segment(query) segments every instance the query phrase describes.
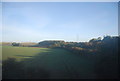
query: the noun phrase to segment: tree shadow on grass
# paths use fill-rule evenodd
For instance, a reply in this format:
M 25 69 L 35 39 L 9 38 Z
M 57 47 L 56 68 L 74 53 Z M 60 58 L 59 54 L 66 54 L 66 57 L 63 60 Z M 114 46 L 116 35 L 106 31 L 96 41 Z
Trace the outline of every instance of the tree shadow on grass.
M 60 50 L 54 49 L 56 50 L 50 50 L 46 52 L 41 52 L 38 54 L 30 58 L 25 58 L 21 60 L 23 61 L 18 61 L 14 58 L 8 58 L 7 60 L 3 61 L 3 65 L 2 69 L 3 67 L 2 73 L 3 71 L 3 79 L 52 79 L 57 78 L 61 79 L 68 78 L 66 79 L 72 78 L 70 77 L 74 74 L 68 74 L 71 72 L 66 71 L 66 67 L 65 66 L 69 67 L 67 65 L 63 63 L 64 57 L 68 57 L 65 55 L 67 55 L 65 51 L 64 50 Z M 62 51 L 63 54 L 62 55 L 60 51 Z
M 116 58 L 109 57 L 105 57 L 105 58 L 100 59 L 97 61 L 96 62 L 95 67 L 95 71 L 98 76 L 99 79 L 118 79 L 118 62 Z
M 2 61 L 2 78 L 5 79 L 49 79 L 49 73 L 42 65 L 40 61 L 41 61 L 41 57 L 45 55 L 47 52 L 47 50 L 45 53 L 43 52 L 40 53 L 40 57 L 39 54 L 34 56 L 17 55 L 17 56 L 22 57 L 23 57 L 20 61 L 16 61 L 18 60 L 14 58 L 9 58 L 6 60 Z M 23 58 L 25 57 L 31 57 L 29 58 Z
M 14 58 L 8 58 L 7 60 L 3 61 L 2 70 L 2 75 L 3 73 L 2 78 L 5 79 L 48 79 L 49 78 L 49 74 L 44 68 L 34 67 L 30 68 L 32 67 L 25 67 L 24 63 L 25 65 L 25 62 L 28 62 L 24 60 L 25 61 L 16 61 L 16 59 Z
M 0 81 L 2 78 L 2 61 L 0 59 Z
M 96 68 L 94 69 L 97 75 L 97 76 L 94 77 L 99 79 L 102 78 L 115 78 L 116 74 L 117 75 L 114 71 L 118 72 L 115 70 L 117 66 L 115 66 L 116 61 L 110 57 L 109 56 L 109 60 L 107 56 L 106 58 L 101 60 L 102 57 L 103 59 L 103 56 L 98 56 L 99 59 L 95 60 L 94 59 L 95 63 L 96 61 L 95 66 L 90 65 L 92 64 L 92 61 L 88 61 L 84 58 L 78 55 L 75 55 L 71 53 L 67 52 L 63 50 L 59 50 L 55 49 L 56 50 L 52 49 L 54 50 L 48 50 L 45 52 L 40 52 L 40 53 L 36 55 L 31 57 L 32 58 L 25 58 L 21 61 L 18 61 L 14 58 L 8 58 L 7 60 L 3 61 L 3 67 L 2 65 L 3 70 L 2 71 L 3 75 L 3 79 L 75 79 L 79 78 L 77 79 L 85 78 L 83 79 L 91 78 L 90 75 L 95 74 L 91 72 L 94 70 L 91 68 Z M 95 57 L 91 56 L 92 59 L 96 58 L 96 55 Z M 93 70 L 92 71 L 88 71 L 91 70 Z

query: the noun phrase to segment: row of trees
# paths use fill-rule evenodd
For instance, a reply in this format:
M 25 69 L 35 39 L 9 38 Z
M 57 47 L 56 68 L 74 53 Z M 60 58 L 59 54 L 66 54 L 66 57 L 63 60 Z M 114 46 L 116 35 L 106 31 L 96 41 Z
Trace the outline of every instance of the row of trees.
M 20 43 L 13 42 L 12 45 L 13 46 L 20 46 Z
M 93 50 L 94 48 L 94 50 L 100 48 L 101 46 L 105 46 L 110 47 L 114 44 L 112 43 L 117 43 L 115 44 L 119 43 L 117 42 L 120 37 L 118 36 L 112 36 L 114 37 L 109 36 L 105 36 L 102 40 L 101 37 L 99 37 L 95 39 L 95 38 L 90 40 L 89 42 L 72 42 L 58 41 L 53 40 L 52 42 L 52 40 L 48 41 L 43 41 L 38 43 L 38 44 L 32 46 L 37 47 L 41 47 L 54 48 L 58 48 L 56 47 L 63 48 L 71 49 L 73 48 L 76 49 L 74 48 L 79 49 L 81 50 L 81 47 L 83 49 L 87 49 L 91 50 L 89 49 Z
M 120 37 L 114 36 L 116 37 L 107 36 L 105 37 L 104 38 L 100 40 L 99 38 L 97 39 L 92 39 L 88 42 L 73 43 L 69 43 L 64 46 L 64 50 L 65 49 L 74 53 L 75 54 L 79 54 L 77 55 L 84 56 L 86 58 L 94 59 L 98 59 L 100 60 L 104 58 L 108 58 L 117 60 L 114 58 L 117 58 L 118 54 L 118 41 L 120 41 Z M 120 47 L 120 44 L 119 45 Z
M 14 42 L 13 41 L 12 46 L 28 46 L 32 47 L 30 46 L 35 47 L 39 47 L 54 48 L 58 47 L 61 48 L 72 48 L 70 49 L 75 48 L 79 49 L 77 48 L 89 49 L 94 49 L 98 48 L 102 45 L 108 43 L 110 43 L 106 46 L 111 45 L 111 43 L 114 43 L 118 41 L 115 41 L 119 39 L 117 38 L 120 38 L 119 36 L 115 36 L 113 37 L 109 36 L 105 36 L 102 40 L 101 37 L 91 39 L 89 42 L 66 42 L 61 40 L 57 41 L 59 40 L 49 40 L 40 42 L 37 44 L 30 45 L 32 44 L 28 45 L 30 44 L 25 45 L 21 43 L 18 43 Z

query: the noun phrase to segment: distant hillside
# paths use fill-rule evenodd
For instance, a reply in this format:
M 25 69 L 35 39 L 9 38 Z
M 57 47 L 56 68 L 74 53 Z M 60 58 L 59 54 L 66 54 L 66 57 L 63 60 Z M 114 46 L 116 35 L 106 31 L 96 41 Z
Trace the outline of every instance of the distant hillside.
M 38 43 L 30 42 L 24 42 L 19 44 L 22 46 L 29 46 L 36 45 Z
M 12 44 L 12 42 L 1 42 L 0 45 L 9 46 L 13 45 Z
M 37 44 L 38 43 L 30 42 L 23 42 L 18 44 L 20 44 L 20 46 L 32 46 Z M 14 42 L 1 42 L 0 45 L 7 46 L 12 46 L 12 43 Z

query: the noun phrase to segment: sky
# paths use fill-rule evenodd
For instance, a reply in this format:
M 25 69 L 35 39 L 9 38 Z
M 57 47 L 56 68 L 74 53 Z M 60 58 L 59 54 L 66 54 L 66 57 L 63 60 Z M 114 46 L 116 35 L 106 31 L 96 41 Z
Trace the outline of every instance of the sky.
M 3 2 L 118 2 L 120 0 L 0 0 Z
M 55 40 L 74 41 L 79 41 L 83 42 L 88 41 L 93 38 L 102 37 L 106 35 L 109 35 L 114 36 L 118 35 L 118 7 L 117 2 L 3 2 L 2 5 L 2 41 L 5 42 L 37 42 L 45 40 Z

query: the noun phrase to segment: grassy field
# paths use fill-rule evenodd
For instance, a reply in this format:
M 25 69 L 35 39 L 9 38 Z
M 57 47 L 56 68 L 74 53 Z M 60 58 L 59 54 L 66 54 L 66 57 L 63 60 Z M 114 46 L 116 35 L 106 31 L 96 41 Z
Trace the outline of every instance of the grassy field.
M 37 71 L 37 68 L 41 68 L 48 72 L 49 76 L 53 79 L 58 79 L 56 78 L 60 79 L 64 78 L 68 79 L 75 78 L 87 79 L 88 77 L 88 79 L 95 78 L 96 76 L 94 72 L 94 65 L 92 61 L 90 60 L 89 60 L 82 58 L 78 55 L 73 54 L 70 52 L 66 50 L 58 48 L 57 49 L 43 48 L 24 47 L 15 47 L 7 46 L 3 46 L 2 48 L 3 54 L 2 52 L 3 56 L 2 55 L 4 61 L 5 60 L 9 57 L 11 57 L 15 58 L 20 61 L 21 60 L 24 58 L 27 58 L 27 60 L 24 65 L 25 65 L 24 68 L 28 68 L 28 67 L 32 68 L 36 68 Z
M 45 52 L 49 49 L 47 48 L 39 48 L 25 47 L 19 47 L 7 46 L 3 46 L 2 49 L 2 60 L 5 60 L 10 57 L 15 58 L 18 60 L 21 60 L 23 58 L 29 58 L 36 55 L 37 54 L 41 52 Z

